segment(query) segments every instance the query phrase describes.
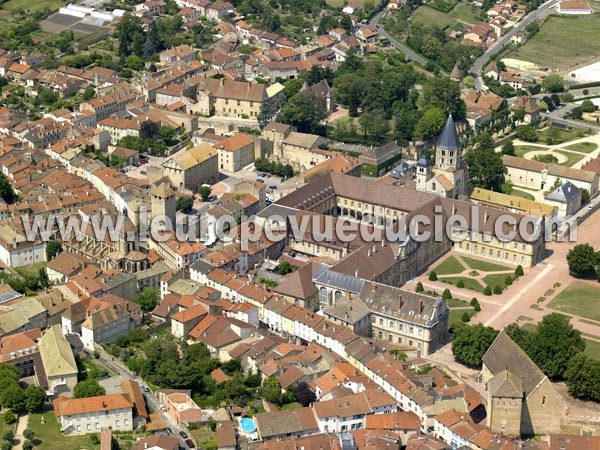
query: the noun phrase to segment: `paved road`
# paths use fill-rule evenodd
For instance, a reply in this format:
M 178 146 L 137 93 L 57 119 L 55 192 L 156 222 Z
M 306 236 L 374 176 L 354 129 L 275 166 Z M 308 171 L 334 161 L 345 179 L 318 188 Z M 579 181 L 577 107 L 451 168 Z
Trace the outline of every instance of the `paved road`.
M 168 415 L 161 411 L 161 404 L 157 397 L 151 392 L 143 392 L 146 401 L 155 412 L 158 413 L 175 435 L 180 441 L 180 447 L 184 449 L 189 448 L 182 438 L 178 435 L 179 431 L 185 431 L 191 439 L 193 439 L 188 430 L 175 423 Z M 114 372 L 128 379 L 134 380 L 141 385 L 146 383 L 138 377 L 136 377 L 116 358 L 114 358 L 101 349 L 98 350 L 102 362 Z
M 393 46 L 406 55 L 408 59 L 416 62 L 424 66 L 429 62 L 428 60 L 410 48 L 405 45 L 400 43 L 386 32 L 382 25 L 379 24 L 379 22 L 384 15 L 386 11 L 384 10 L 379 13 L 373 17 L 370 21 L 370 25 L 376 25 L 379 34 L 383 37 L 389 40 L 392 46 Z
M 550 0 L 529 14 L 515 26 L 488 48 L 475 62 L 469 71 L 476 80 L 476 88 L 481 89 L 484 85 L 483 79 L 481 77 L 481 72 L 492 56 L 506 46 L 514 35 L 519 31 L 523 31 L 526 27 L 534 21 L 543 19 L 554 12 L 554 7 L 559 0 Z
M 556 111 L 549 113 L 542 113 L 542 117 L 550 118 L 556 122 L 565 124 L 573 127 L 580 128 L 588 129 L 592 130 L 596 132 L 600 132 L 600 126 L 596 125 L 586 122 L 576 120 L 568 119 L 563 118 L 562 115 L 565 113 L 560 110 L 557 111 L 562 114 L 559 117 L 555 115 Z

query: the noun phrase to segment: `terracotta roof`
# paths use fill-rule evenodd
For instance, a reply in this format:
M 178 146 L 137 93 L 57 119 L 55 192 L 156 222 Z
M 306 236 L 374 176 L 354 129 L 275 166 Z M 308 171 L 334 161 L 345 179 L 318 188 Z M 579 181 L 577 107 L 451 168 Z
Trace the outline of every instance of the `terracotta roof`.
M 111 394 L 100 396 L 77 399 L 62 397 L 57 398 L 53 403 L 55 413 L 57 417 L 68 415 L 75 415 L 114 410 L 131 408 L 134 406 L 125 394 Z

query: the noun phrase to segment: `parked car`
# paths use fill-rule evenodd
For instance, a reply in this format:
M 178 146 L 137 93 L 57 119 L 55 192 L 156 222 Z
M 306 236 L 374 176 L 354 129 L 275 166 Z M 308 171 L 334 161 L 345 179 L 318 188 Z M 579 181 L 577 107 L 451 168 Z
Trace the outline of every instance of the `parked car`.
M 179 431 L 179 435 L 184 439 L 188 439 L 188 437 L 187 433 L 186 433 L 183 431 Z
M 271 190 L 277 190 L 278 188 L 278 187 L 274 185 L 270 185 L 268 188 Z
M 140 173 L 142 175 L 147 175 L 147 172 L 145 170 L 141 170 Z
M 190 439 L 186 439 L 185 442 L 188 447 L 188 448 L 192 449 L 196 447 L 195 446 L 194 442 Z
M 257 178 L 256 182 L 260 183 L 264 183 L 264 180 L 261 178 Z

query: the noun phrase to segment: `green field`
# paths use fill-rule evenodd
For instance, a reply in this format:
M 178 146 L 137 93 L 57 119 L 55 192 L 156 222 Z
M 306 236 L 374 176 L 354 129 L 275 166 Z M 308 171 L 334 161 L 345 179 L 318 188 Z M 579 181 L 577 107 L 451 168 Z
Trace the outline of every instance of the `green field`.
M 600 55 L 600 39 L 598 39 L 598 31 L 600 27 L 600 15 L 595 15 L 576 17 L 551 16 L 542 24 L 538 33 L 524 45 L 509 53 L 507 57 L 533 62 L 541 66 L 561 70 L 565 70 L 585 64 L 590 63 Z
M 569 167 L 571 167 L 582 159 L 583 159 L 585 155 L 580 154 L 561 150 L 555 150 L 556 152 L 561 154 L 565 156 L 567 156 L 567 161 L 561 163 L 561 165 Z
M 471 316 L 472 317 L 476 314 L 473 308 L 469 308 L 471 309 L 450 310 L 448 323 L 450 328 L 455 325 L 459 324 L 464 323 L 461 319 L 461 318 L 464 313 L 464 312 L 468 312 Z
M 59 425 L 53 411 L 48 411 L 42 414 L 30 414 L 28 428 L 34 431 L 35 435 L 33 442 L 36 448 L 47 450 L 62 450 L 99 449 L 99 445 L 93 445 L 89 435 L 75 436 L 65 436 L 61 433 Z M 45 420 L 44 424 L 40 423 L 42 415 Z
M 199 448 L 216 448 L 217 438 L 217 433 L 211 431 L 208 425 L 200 425 L 199 427 L 190 431 L 196 442 Z
M 446 301 L 449 308 L 455 308 L 468 307 L 470 306 L 469 302 L 463 301 L 453 298 L 450 299 Z
M 441 28 L 445 28 L 455 24 L 456 20 L 448 14 L 442 12 L 429 7 L 425 5 L 421 5 L 415 10 L 411 17 L 411 22 L 414 24 L 419 24 L 426 26 L 436 25 Z
M 579 143 L 570 145 L 564 147 L 565 149 L 580 152 L 586 153 L 590 153 L 597 149 L 597 144 L 589 142 L 583 142 Z
M 491 274 L 482 278 L 482 281 L 488 286 L 493 289 L 496 285 L 498 285 L 503 289 L 507 286 L 505 282 L 507 276 L 511 276 L 508 274 Z
M 471 6 L 464 2 L 459 2 L 456 6 L 452 11 L 450 11 L 449 15 L 455 18 L 459 21 L 472 25 L 476 24 L 480 22 L 479 15 L 480 9 L 476 7 Z
M 33 12 L 40 10 L 46 7 L 53 11 L 58 9 L 68 3 L 64 0 L 42 0 L 44 1 L 36 0 L 9 0 L 2 4 L 3 10 L 13 11 L 17 9 L 26 10 Z
M 585 131 L 581 129 L 577 129 L 571 128 L 565 129 L 554 127 L 552 132 L 553 134 L 552 138 L 554 144 L 561 144 L 567 141 L 578 138 L 584 137 Z M 537 132 L 537 138 L 539 142 L 545 142 L 550 135 L 551 128 L 546 128 L 542 130 Z
M 463 272 L 465 269 L 461 263 L 454 256 L 450 256 L 440 264 L 433 269 L 437 275 L 444 275 L 457 274 Z
M 480 271 L 487 272 L 507 271 L 511 268 L 506 266 L 490 262 L 484 261 L 462 256 L 463 260 L 468 264 L 470 268 Z
M 438 280 L 456 286 L 459 280 L 463 280 L 465 286 L 464 288 L 472 290 L 478 292 L 482 292 L 484 288 L 478 281 L 472 278 L 468 277 L 443 277 Z
M 600 308 L 598 308 L 598 300 L 600 297 L 600 286 L 597 282 L 579 281 L 574 281 L 564 290 L 553 299 L 548 305 L 548 307 L 559 311 L 587 318 L 593 320 L 600 321 Z

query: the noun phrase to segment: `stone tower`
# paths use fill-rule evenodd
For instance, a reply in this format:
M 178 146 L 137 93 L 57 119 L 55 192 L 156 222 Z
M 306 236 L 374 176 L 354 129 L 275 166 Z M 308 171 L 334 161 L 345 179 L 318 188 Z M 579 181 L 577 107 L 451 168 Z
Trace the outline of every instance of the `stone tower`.
M 523 401 L 523 388 L 520 378 L 516 376 L 507 370 L 503 370 L 488 381 L 488 404 L 487 425 L 494 433 L 506 434 L 520 436 L 521 432 L 521 420 Z
M 170 219 L 173 229 L 175 229 L 176 207 L 176 202 L 175 193 L 167 183 L 161 182 L 156 188 L 152 190 L 150 194 L 151 198 L 151 219 L 158 216 L 168 217 Z
M 436 167 L 445 171 L 455 171 L 462 167 L 462 147 L 458 137 L 452 115 L 449 115 L 443 130 L 439 138 L 436 150 Z

